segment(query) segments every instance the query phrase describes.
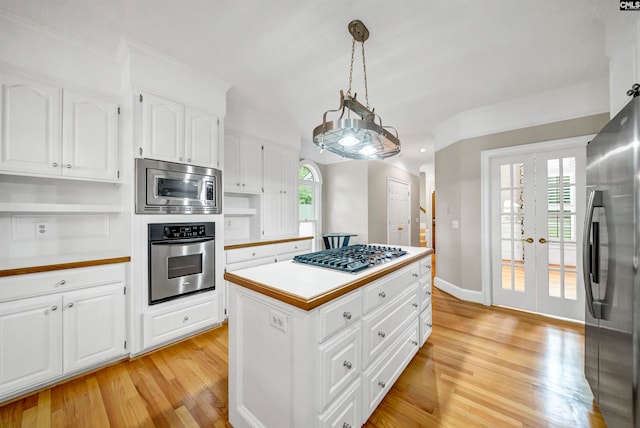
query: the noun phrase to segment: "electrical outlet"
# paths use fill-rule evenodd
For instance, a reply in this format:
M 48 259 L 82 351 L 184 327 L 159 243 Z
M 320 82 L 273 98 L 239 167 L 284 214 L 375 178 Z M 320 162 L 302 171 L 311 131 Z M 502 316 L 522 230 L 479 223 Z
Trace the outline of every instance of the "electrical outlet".
M 284 332 L 287 332 L 288 326 L 288 319 L 287 315 L 273 309 L 271 309 L 269 314 L 270 320 L 270 325 Z
M 45 223 L 36 223 L 35 226 L 35 232 L 36 238 L 40 237 L 44 237 L 48 235 L 48 225 Z

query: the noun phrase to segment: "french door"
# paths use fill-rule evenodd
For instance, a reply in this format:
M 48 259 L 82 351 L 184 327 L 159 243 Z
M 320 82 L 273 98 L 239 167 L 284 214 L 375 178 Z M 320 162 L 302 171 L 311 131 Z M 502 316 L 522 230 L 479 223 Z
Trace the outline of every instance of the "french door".
M 492 291 L 494 304 L 577 320 L 584 320 L 584 293 L 578 269 L 579 231 L 583 222 L 585 198 L 585 148 L 521 154 L 505 157 L 496 157 L 491 160 L 492 262 Z

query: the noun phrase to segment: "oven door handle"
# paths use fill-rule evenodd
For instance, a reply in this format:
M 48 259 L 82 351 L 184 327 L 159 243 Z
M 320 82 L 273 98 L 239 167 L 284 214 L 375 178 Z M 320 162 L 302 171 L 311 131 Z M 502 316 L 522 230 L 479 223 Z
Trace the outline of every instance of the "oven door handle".
M 216 239 L 213 237 L 208 238 L 204 238 L 194 239 L 186 238 L 188 239 L 178 239 L 162 241 L 151 241 L 151 245 L 171 245 L 190 244 L 194 244 L 212 241 Z

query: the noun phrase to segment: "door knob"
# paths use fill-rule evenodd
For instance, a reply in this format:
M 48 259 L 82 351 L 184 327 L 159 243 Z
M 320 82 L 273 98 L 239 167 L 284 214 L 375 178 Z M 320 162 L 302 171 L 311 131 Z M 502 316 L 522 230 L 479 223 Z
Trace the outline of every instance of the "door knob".
M 539 241 L 539 243 L 544 244 L 548 242 L 545 238 L 540 238 Z
M 526 239 L 526 242 L 529 243 L 533 243 L 534 241 L 534 239 L 530 237 Z

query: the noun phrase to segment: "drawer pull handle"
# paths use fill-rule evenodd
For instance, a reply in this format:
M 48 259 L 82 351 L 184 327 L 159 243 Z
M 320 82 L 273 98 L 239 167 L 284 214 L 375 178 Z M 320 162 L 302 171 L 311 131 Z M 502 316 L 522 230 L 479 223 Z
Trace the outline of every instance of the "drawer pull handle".
M 66 283 L 67 282 L 63 279 L 64 280 L 61 280 L 57 283 L 60 285 L 65 285 Z
M 385 388 L 386 385 L 385 382 L 380 380 L 379 382 L 378 380 L 378 386 L 382 387 L 380 388 Z
M 343 315 L 344 318 L 348 320 L 351 320 L 352 316 L 353 315 L 349 312 L 344 312 Z
M 427 325 L 430 329 L 432 327 L 432 323 L 427 323 Z
M 67 305 L 68 308 L 72 308 L 74 305 L 74 303 L 72 302 Z
M 72 165 L 70 164 L 66 164 L 66 168 L 69 169 L 73 168 L 72 167 Z
M 432 294 L 431 291 L 427 290 L 429 291 L 426 291 L 426 293 L 427 295 L 431 295 Z
M 58 163 L 54 162 L 52 163 L 52 167 L 58 167 Z
M 189 320 L 189 317 L 187 316 L 185 316 L 184 319 L 185 322 Z
M 412 276 L 416 278 L 417 278 L 420 276 L 416 273 L 412 273 Z
M 252 256 L 255 256 L 257 254 L 254 252 L 253 251 Z
M 381 338 L 385 338 L 386 335 L 385 332 L 381 331 L 379 331 L 378 334 Z
M 352 428 L 351 425 L 345 422 L 345 424 L 344 422 L 342 428 Z
M 385 298 L 386 297 L 386 293 L 384 292 L 380 292 L 379 295 L 381 298 Z
M 417 346 L 418 344 L 418 342 L 414 340 L 411 340 L 411 342 L 412 344 Z
M 54 305 L 53 307 L 52 305 L 51 309 L 50 307 L 51 311 L 55 311 L 59 308 L 58 307 Z
M 352 363 L 348 361 L 344 361 L 343 366 L 347 368 L 349 371 L 352 367 Z
M 418 307 L 418 304 L 416 303 L 412 303 L 412 306 L 416 308 Z

